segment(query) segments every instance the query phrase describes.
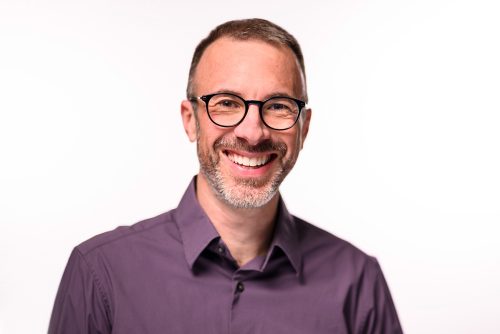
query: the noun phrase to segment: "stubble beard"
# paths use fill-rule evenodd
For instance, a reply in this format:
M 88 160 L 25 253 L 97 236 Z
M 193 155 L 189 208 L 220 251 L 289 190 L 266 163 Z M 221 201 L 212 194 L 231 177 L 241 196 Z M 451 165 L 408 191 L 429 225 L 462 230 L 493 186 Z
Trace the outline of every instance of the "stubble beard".
M 197 149 L 201 172 L 205 177 L 212 190 L 218 198 L 227 204 L 236 208 L 258 208 L 263 206 L 269 202 L 277 192 L 281 183 L 291 170 L 296 161 L 296 157 L 285 158 L 287 150 L 287 146 L 281 142 L 275 142 L 268 140 L 262 142 L 254 146 L 250 145 L 240 138 L 229 138 L 225 136 L 217 139 L 212 148 L 211 153 L 203 149 L 200 144 L 199 136 L 198 135 Z M 279 168 L 270 178 L 255 178 L 251 177 L 243 178 L 239 178 L 229 175 L 224 175 L 221 170 L 220 165 L 220 152 L 227 149 L 258 153 L 273 151 L 278 153 L 275 163 L 277 163 Z

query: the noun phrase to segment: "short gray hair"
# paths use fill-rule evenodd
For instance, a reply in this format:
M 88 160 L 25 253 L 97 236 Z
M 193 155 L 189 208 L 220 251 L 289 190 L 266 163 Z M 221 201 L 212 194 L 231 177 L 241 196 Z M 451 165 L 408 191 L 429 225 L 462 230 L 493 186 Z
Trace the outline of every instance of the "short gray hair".
M 252 19 L 234 20 L 226 22 L 218 26 L 210 32 L 208 36 L 201 41 L 197 46 L 194 52 L 189 72 L 188 86 L 186 91 L 188 99 L 194 97 L 194 85 L 193 81 L 198 64 L 207 47 L 222 37 L 229 37 L 238 40 L 258 40 L 275 45 L 288 47 L 292 51 L 296 57 L 300 66 L 304 79 L 304 86 L 305 84 L 305 68 L 303 56 L 300 46 L 295 37 L 279 26 L 265 19 L 253 18 Z M 305 96 L 303 97 L 307 103 L 307 89 L 305 85 L 304 89 Z

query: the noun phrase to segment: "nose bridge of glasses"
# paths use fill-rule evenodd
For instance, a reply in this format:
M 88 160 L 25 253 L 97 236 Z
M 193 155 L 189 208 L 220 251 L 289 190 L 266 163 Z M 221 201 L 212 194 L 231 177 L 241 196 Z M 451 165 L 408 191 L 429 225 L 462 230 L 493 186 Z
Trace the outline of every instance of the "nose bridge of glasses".
M 262 117 L 261 109 L 264 104 L 262 101 L 254 100 L 243 100 L 245 104 L 245 113 L 240 121 L 237 125 L 234 130 L 235 135 L 239 137 L 243 138 L 252 145 L 255 145 L 262 140 L 267 137 L 270 133 L 268 128 Z M 254 108 L 251 106 L 254 105 Z
M 249 110 L 251 105 L 256 105 L 259 112 L 260 112 L 261 109 L 264 103 L 264 102 L 256 100 L 245 100 L 245 102 L 247 110 Z
M 257 100 L 245 100 L 246 110 L 245 117 L 244 115 L 244 119 L 253 118 L 259 122 L 262 122 L 262 107 L 264 104 L 264 102 Z M 251 111 L 251 107 L 253 104 L 256 108 L 256 114 L 254 114 L 248 113 Z

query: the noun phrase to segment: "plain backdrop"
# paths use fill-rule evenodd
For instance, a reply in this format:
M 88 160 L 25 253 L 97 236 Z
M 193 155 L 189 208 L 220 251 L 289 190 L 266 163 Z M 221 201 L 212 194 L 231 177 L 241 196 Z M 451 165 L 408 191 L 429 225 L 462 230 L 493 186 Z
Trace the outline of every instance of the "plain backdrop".
M 196 44 L 216 25 L 232 18 L 262 17 L 274 21 L 296 36 L 304 51 L 312 116 L 310 133 L 296 167 L 280 188 L 289 209 L 295 214 L 347 240 L 380 260 L 406 333 L 500 333 L 500 207 L 500 6 L 497 1 L 395 0 L 271 1 L 152 1 L 134 0 L 38 1 L 0 0 L 0 334 L 45 333 L 55 294 L 70 251 L 75 245 L 101 232 L 157 215 L 175 207 L 198 166 L 194 144 L 189 143 L 182 128 L 179 104 L 184 97 L 190 60 Z

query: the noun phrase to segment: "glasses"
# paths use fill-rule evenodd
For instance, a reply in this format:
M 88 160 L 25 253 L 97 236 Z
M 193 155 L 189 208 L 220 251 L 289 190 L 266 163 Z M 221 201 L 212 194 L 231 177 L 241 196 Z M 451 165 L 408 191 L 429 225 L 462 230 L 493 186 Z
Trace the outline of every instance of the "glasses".
M 252 100 L 245 100 L 241 97 L 237 95 L 229 93 L 218 93 L 189 98 L 193 102 L 199 99 L 205 102 L 207 112 L 211 121 L 217 125 L 223 127 L 233 127 L 239 125 L 247 115 L 250 104 L 258 105 L 261 121 L 268 127 L 274 130 L 286 130 L 294 126 L 298 119 L 302 110 L 306 104 L 304 101 L 284 96 L 272 97 L 264 101 Z

